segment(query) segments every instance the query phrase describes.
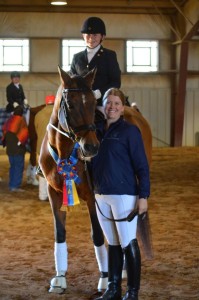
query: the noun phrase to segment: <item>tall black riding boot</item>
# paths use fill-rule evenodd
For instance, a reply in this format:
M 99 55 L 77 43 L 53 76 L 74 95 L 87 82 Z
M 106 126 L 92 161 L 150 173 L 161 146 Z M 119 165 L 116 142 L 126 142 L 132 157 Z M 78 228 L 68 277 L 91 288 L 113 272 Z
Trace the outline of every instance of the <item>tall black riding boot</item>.
M 108 250 L 108 287 L 105 292 L 101 297 L 94 299 L 97 300 L 121 300 L 121 277 L 123 265 L 123 253 L 122 249 L 120 245 L 116 246 L 113 246 L 109 245 Z
M 124 250 L 126 266 L 127 274 L 127 291 L 125 295 L 122 300 L 138 300 L 138 293 L 140 286 L 141 266 L 141 259 L 139 247 L 137 240 L 138 239 L 133 239 L 129 244 L 128 246 L 123 249 Z

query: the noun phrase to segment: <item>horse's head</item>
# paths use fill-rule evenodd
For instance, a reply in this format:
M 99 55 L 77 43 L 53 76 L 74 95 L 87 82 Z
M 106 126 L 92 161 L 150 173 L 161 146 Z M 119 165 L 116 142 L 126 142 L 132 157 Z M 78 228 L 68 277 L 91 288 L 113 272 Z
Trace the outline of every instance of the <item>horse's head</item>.
M 62 85 L 61 86 L 61 92 L 62 94 L 60 98 L 59 109 L 58 117 L 60 126 L 71 135 L 71 137 L 78 140 L 84 156 L 87 157 L 91 157 L 97 154 L 99 143 L 96 137 L 94 119 L 95 118 L 96 100 L 92 91 L 92 84 L 95 76 L 96 70 L 94 69 L 88 73 L 84 77 L 76 76 L 71 76 L 59 67 L 58 68 Z

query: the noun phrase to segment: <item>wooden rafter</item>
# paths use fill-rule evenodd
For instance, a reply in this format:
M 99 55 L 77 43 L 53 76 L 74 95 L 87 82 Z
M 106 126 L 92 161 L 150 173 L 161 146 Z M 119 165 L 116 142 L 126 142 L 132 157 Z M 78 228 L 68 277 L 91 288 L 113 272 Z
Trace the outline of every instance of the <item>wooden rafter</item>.
M 188 53 L 189 42 L 192 37 L 196 35 L 197 35 L 199 28 L 199 20 L 184 37 L 182 43 L 181 42 L 180 62 L 179 73 L 177 87 L 177 93 L 176 95 L 174 109 L 175 109 L 174 114 L 174 118 L 173 131 L 174 129 L 173 137 L 173 141 L 171 141 L 172 146 L 182 146 L 183 131 L 184 119 L 185 103 L 186 93 L 187 71 L 188 56 L 189 52 Z

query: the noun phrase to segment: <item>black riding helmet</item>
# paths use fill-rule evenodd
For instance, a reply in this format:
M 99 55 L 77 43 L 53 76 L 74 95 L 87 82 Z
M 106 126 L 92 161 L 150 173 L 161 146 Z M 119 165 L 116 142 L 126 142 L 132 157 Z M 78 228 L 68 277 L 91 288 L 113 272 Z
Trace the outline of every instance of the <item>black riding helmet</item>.
M 10 77 L 11 75 L 11 79 L 16 77 L 20 78 L 20 73 L 17 71 L 13 71 L 12 73 L 11 71 Z
M 81 29 L 81 33 L 92 34 L 97 34 L 99 33 L 103 35 L 106 35 L 106 28 L 104 23 L 100 18 L 96 17 L 89 17 L 89 18 L 85 20 Z

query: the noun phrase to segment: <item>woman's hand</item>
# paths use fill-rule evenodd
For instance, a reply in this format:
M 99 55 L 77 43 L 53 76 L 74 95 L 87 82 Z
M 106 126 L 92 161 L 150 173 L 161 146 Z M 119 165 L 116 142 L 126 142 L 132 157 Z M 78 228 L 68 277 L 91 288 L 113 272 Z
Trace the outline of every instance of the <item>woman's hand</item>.
M 144 213 L 147 212 L 148 208 L 148 200 L 144 198 L 141 198 L 137 200 L 137 206 L 139 213 L 139 215 Z

